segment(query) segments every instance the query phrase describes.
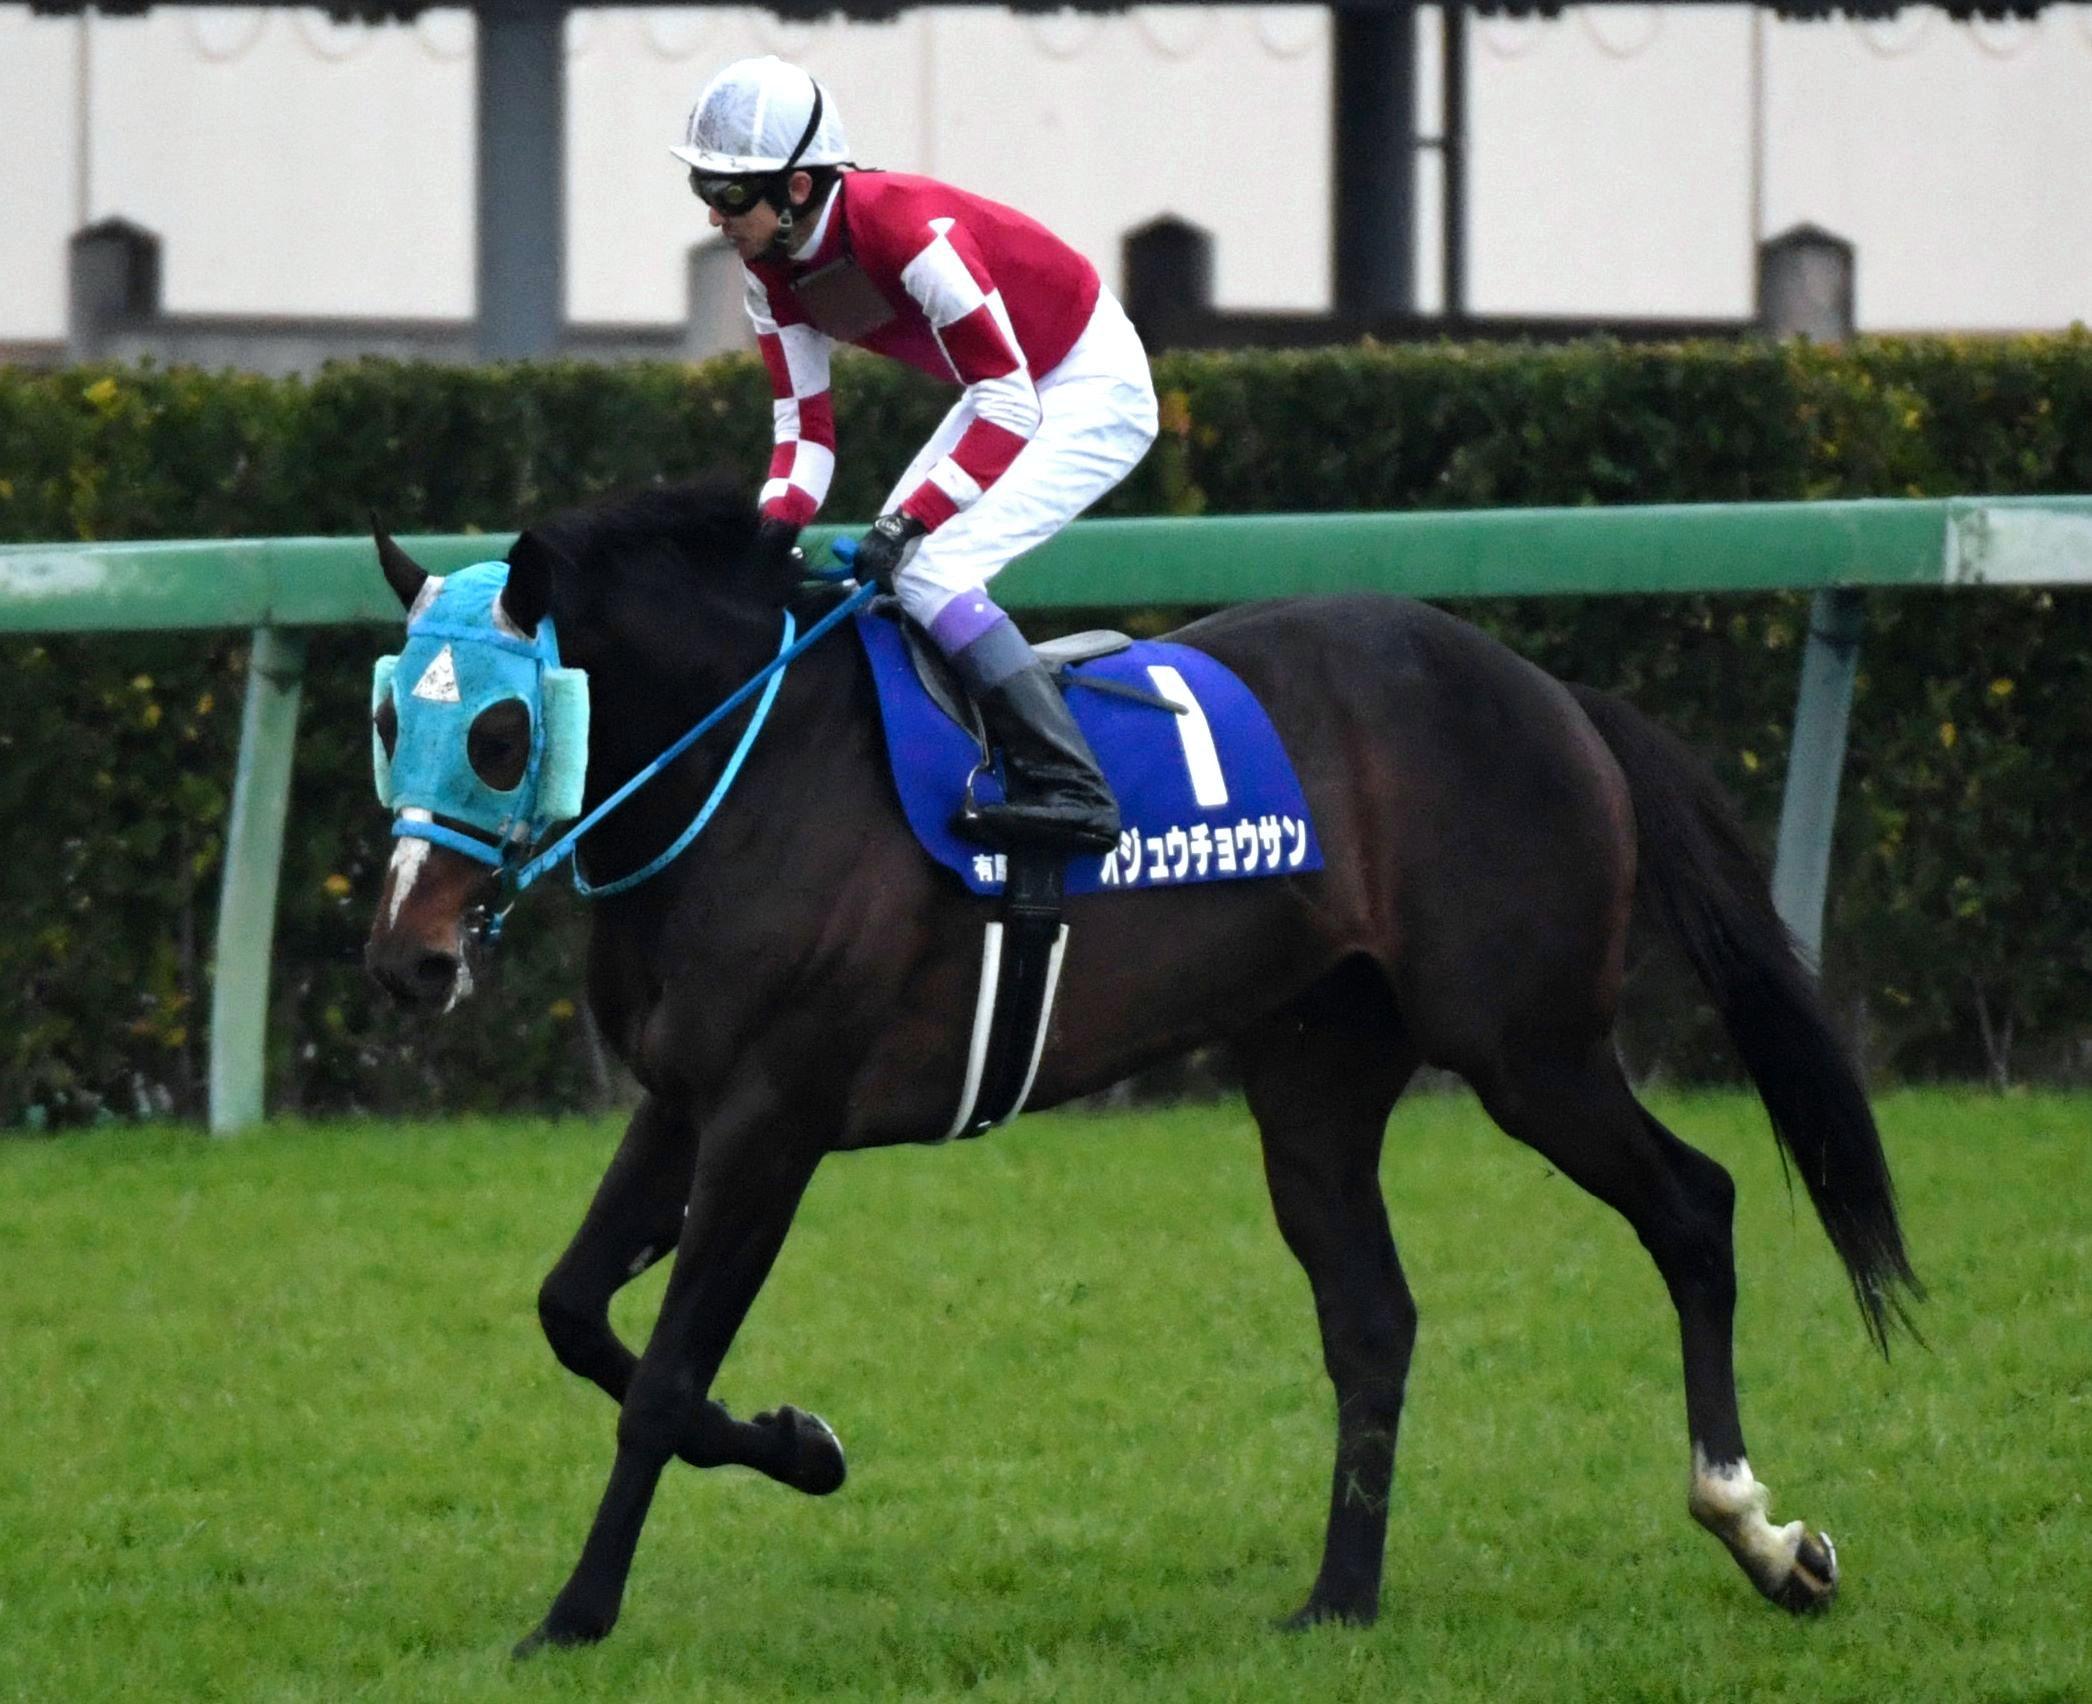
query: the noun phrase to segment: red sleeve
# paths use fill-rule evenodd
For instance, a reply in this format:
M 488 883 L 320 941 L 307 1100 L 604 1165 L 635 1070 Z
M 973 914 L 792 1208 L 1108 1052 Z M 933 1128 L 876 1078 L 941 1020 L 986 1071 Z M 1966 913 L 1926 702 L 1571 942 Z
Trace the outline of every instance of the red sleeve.
M 810 324 L 787 288 L 771 284 L 752 269 L 745 269 L 747 307 L 773 395 L 773 456 L 758 502 L 764 517 L 803 525 L 816 515 L 832 481 L 836 440 L 830 381 L 830 340 Z
M 955 217 L 929 220 L 923 244 L 900 272 L 902 285 L 922 309 L 955 373 L 967 387 L 966 399 L 976 416 L 953 449 L 903 501 L 901 508 L 932 530 L 973 503 L 1003 473 L 1035 433 L 1041 416 L 1039 401 L 1005 305 L 977 245 Z

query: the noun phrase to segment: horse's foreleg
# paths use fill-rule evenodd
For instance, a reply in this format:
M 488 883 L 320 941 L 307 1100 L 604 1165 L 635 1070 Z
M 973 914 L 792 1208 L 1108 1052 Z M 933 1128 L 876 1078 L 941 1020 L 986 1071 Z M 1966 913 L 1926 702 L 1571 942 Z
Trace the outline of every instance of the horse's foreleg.
M 640 1104 L 573 1240 L 540 1288 L 537 1307 L 546 1337 L 560 1363 L 623 1403 L 638 1359 L 611 1326 L 609 1311 L 613 1295 L 677 1246 L 696 1162 L 696 1133 L 683 1110 L 652 1096 Z M 675 1453 L 692 1466 L 745 1465 L 795 1489 L 817 1495 L 833 1491 L 843 1483 L 846 1469 L 840 1443 L 822 1419 L 787 1406 L 749 1421 L 735 1419 L 723 1405 L 707 1398 L 690 1418 Z
M 1378 1613 L 1394 1455 L 1417 1314 L 1391 1238 L 1378 1181 L 1378 1163 L 1386 1121 L 1414 1066 L 1377 973 L 1339 972 L 1324 989 L 1243 1044 L 1246 1095 L 1262 1135 L 1267 1179 L 1280 1231 L 1309 1278 L 1337 1409 L 1337 1434 L 1324 1553 L 1309 1599 L 1286 1623 L 1298 1627 L 1329 1620 L 1368 1624 Z
M 1827 1535 L 1811 1534 L 1799 1520 L 1776 1527 L 1767 1517 L 1768 1494 L 1746 1459 L 1733 1370 L 1733 1319 L 1736 1297 L 1732 1236 L 1734 1185 L 1723 1166 L 1679 1140 L 1635 1100 L 1609 1047 L 1600 1047 L 1584 1059 L 1558 1066 L 1528 1057 L 1507 1065 L 1496 1079 L 1475 1084 L 1491 1114 L 1508 1133 L 1535 1148 L 1567 1176 L 1626 1217 L 1659 1268 L 1678 1314 L 1692 1463 L 1688 1502 L 1693 1517 L 1718 1537 L 1765 1597 L 1794 1612 L 1819 1609 L 1830 1603 L 1838 1583 L 1835 1553 Z
M 684 1110 L 650 1096 L 639 1105 L 573 1239 L 539 1289 L 538 1310 L 545 1336 L 560 1364 L 622 1401 L 636 1358 L 611 1326 L 608 1309 L 615 1293 L 676 1247 L 696 1162 L 696 1132 Z
M 630 1377 L 620 1415 L 615 1463 L 579 1562 L 540 1626 L 516 1648 L 522 1656 L 547 1643 L 566 1645 L 600 1640 L 615 1625 L 634 1552 L 662 1470 L 681 1448 L 692 1415 L 707 1398 L 711 1382 L 772 1263 L 822 1149 L 785 1124 L 768 1088 L 752 1085 L 727 1105 L 700 1148 L 671 1276 L 651 1338 Z

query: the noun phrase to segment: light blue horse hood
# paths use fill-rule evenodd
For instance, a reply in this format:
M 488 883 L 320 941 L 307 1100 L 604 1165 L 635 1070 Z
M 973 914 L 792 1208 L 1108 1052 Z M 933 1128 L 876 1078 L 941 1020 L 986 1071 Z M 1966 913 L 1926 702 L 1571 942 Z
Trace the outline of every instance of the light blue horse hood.
M 378 660 L 373 679 L 373 713 L 389 698 L 397 715 L 397 740 L 389 757 L 374 736 L 374 768 L 380 802 L 392 810 L 417 809 L 467 824 L 501 845 L 538 840 L 553 823 L 580 815 L 588 745 L 588 692 L 585 672 L 562 667 L 553 620 L 547 615 L 528 638 L 497 617 L 496 602 L 508 582 L 509 564 L 489 560 L 429 583 L 435 593 L 410 616 L 403 650 Z M 530 754 L 520 784 L 506 790 L 490 786 L 470 765 L 467 739 L 476 717 L 509 698 L 522 702 L 530 716 Z

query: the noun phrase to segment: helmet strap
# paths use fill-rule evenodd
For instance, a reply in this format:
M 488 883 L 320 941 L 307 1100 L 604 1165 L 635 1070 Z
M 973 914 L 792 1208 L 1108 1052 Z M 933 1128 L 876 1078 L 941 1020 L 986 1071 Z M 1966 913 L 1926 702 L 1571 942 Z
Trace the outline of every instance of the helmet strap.
M 777 213 L 779 221 L 777 235 L 772 247 L 773 253 L 781 253 L 797 222 L 790 196 L 790 182 L 801 158 L 817 134 L 824 112 L 824 98 L 818 81 L 808 76 L 813 92 L 813 102 L 809 118 L 798 140 L 782 167 L 775 175 L 765 196 Z

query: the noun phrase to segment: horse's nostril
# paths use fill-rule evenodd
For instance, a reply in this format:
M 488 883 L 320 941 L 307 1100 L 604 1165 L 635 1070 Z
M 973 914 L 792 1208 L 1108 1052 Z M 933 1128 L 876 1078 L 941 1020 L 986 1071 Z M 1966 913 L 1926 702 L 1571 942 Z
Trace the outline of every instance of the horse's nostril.
M 460 961 L 455 954 L 434 950 L 423 950 L 414 960 L 410 974 L 413 987 L 417 995 L 426 999 L 440 999 L 448 995 L 456 979 Z
M 463 967 L 457 954 L 428 947 L 400 953 L 385 951 L 373 945 L 366 953 L 367 968 L 380 985 L 397 1000 L 412 1006 L 437 1005 L 449 1000 Z

